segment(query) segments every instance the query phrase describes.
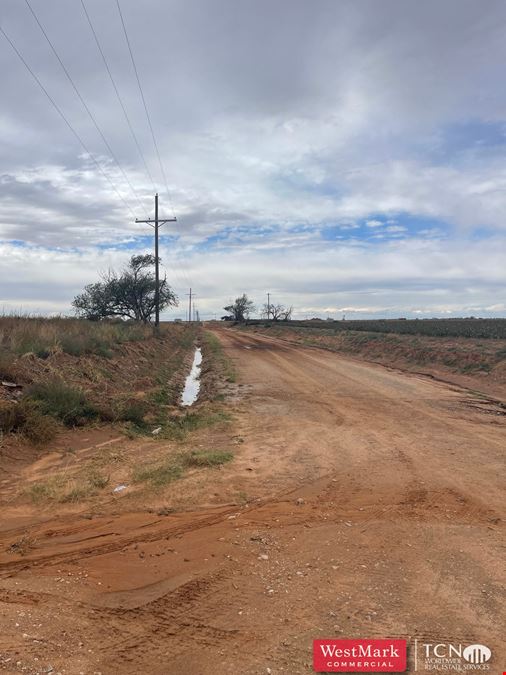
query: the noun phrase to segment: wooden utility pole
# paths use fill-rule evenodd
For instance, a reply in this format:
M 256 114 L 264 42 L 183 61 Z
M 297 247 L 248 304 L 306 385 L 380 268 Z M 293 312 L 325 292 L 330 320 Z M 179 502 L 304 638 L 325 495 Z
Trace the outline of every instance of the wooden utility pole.
M 177 221 L 177 217 L 165 218 L 159 219 L 158 210 L 158 192 L 155 196 L 155 216 L 154 221 L 150 218 L 146 220 L 135 219 L 135 223 L 145 223 L 154 227 L 155 233 L 155 303 L 155 329 L 159 328 L 160 301 L 159 276 L 159 227 L 168 222 L 173 222 Z
M 196 294 L 192 293 L 192 289 L 190 288 L 189 296 L 188 317 L 188 321 L 191 322 L 192 320 L 192 309 L 193 307 L 193 312 L 195 311 L 194 307 L 194 303 L 192 301 L 196 296 Z
M 267 293 L 268 300 L 267 307 L 267 318 L 269 321 L 270 315 L 270 293 Z

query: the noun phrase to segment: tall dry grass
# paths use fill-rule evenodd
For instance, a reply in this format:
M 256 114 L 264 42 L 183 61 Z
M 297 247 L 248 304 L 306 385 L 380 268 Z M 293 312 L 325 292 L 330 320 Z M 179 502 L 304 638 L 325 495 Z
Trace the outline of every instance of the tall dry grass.
M 120 321 L 93 322 L 81 319 L 60 317 L 46 318 L 25 316 L 3 315 L 0 319 L 0 367 L 4 366 L 14 357 L 32 352 L 40 358 L 46 358 L 52 353 L 60 351 L 76 356 L 87 354 L 96 354 L 106 357 L 110 356 L 113 347 L 122 343 L 144 339 L 152 335 L 151 327 Z

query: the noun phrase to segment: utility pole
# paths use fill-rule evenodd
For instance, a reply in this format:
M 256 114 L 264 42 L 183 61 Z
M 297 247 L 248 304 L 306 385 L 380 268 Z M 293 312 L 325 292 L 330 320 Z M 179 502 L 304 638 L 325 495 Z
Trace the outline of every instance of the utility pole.
M 196 293 L 192 293 L 192 289 L 190 287 L 189 291 L 190 290 L 189 294 L 185 294 L 189 296 L 188 315 L 188 322 L 192 322 L 192 309 L 193 307 L 193 312 L 195 311 L 194 306 L 194 302 L 191 301 L 196 297 Z
M 267 293 L 268 300 L 267 307 L 267 318 L 269 321 L 270 315 L 270 293 Z
M 158 192 L 155 195 L 155 216 L 154 221 L 150 218 L 146 220 L 135 219 L 135 223 L 145 223 L 154 227 L 155 233 L 155 329 L 157 330 L 159 327 L 160 301 L 159 288 L 159 227 L 168 222 L 173 222 L 177 221 L 176 217 L 166 218 L 159 219 L 158 210 Z

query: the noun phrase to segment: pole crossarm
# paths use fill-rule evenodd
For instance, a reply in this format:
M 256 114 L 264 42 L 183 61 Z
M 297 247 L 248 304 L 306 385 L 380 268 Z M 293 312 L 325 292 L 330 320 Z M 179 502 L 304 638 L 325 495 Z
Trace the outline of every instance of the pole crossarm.
M 177 222 L 177 218 L 175 217 L 171 217 L 169 218 L 162 218 L 158 219 L 158 225 L 162 225 L 168 222 Z M 155 225 L 156 223 L 155 219 L 151 219 L 151 218 L 143 220 L 135 218 L 135 222 L 138 223 L 142 223 L 146 224 Z
M 148 224 L 154 228 L 155 240 L 154 254 L 155 266 L 155 331 L 158 331 L 159 325 L 160 303 L 159 272 L 159 257 L 158 253 L 159 245 L 159 238 L 158 231 L 160 226 L 168 222 L 173 222 L 177 221 L 177 217 L 163 218 L 159 218 L 158 213 L 158 194 L 155 194 L 155 218 L 141 219 L 135 219 L 136 223 Z

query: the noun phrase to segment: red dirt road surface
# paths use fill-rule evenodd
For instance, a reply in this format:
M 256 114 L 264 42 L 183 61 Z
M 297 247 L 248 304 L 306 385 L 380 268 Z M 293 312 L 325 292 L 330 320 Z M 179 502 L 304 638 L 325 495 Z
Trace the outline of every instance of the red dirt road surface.
M 208 475 L 203 489 L 196 486 L 193 508 L 162 516 L 141 508 L 133 512 L 114 512 L 109 505 L 92 517 L 69 513 L 26 521 L 4 520 L 0 534 L 0 668 L 7 672 L 88 674 L 141 673 L 189 675 L 311 673 L 313 638 L 403 638 L 408 640 L 408 672 L 414 672 L 414 643 L 484 644 L 492 650 L 489 673 L 496 675 L 506 668 L 504 581 L 504 460 L 506 420 L 503 409 L 464 389 L 331 354 L 225 328 L 215 331 L 236 366 L 239 381 L 228 403 L 234 417 L 233 433 L 243 438 L 231 463 Z M 242 503 L 209 506 L 208 491 L 243 494 Z M 29 542 L 21 554 L 12 543 Z M 419 659 L 418 672 L 426 672 Z

